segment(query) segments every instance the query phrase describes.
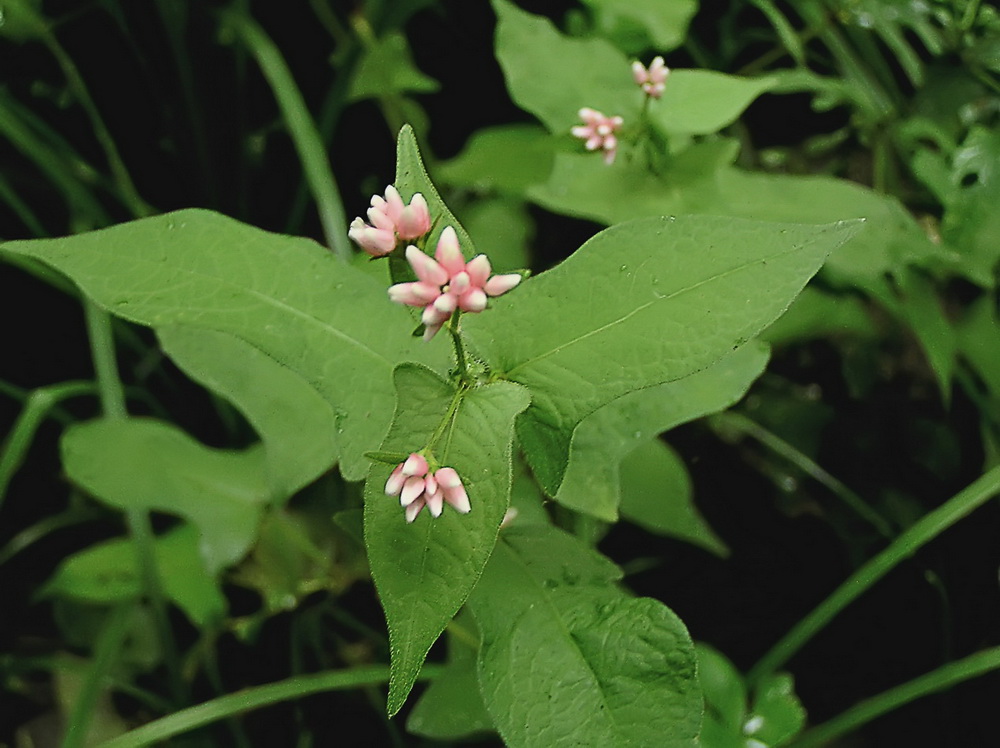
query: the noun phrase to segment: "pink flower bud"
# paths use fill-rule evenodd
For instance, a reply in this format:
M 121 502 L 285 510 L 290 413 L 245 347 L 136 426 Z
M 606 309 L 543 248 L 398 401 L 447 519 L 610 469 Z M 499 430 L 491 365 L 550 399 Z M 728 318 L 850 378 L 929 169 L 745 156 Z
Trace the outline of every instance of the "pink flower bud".
M 503 294 L 517 286 L 522 281 L 522 275 L 516 274 L 512 274 L 496 275 L 489 279 L 485 285 L 484 290 L 488 296 L 495 297 Z
M 449 278 L 447 271 L 432 258 L 411 244 L 406 250 L 406 257 L 419 280 L 437 286 L 441 286 L 447 283 Z
M 396 232 L 401 239 L 410 240 L 418 238 L 429 232 L 431 225 L 431 221 L 426 201 L 420 193 L 415 193 L 409 205 L 403 209 L 399 218 L 396 223 Z

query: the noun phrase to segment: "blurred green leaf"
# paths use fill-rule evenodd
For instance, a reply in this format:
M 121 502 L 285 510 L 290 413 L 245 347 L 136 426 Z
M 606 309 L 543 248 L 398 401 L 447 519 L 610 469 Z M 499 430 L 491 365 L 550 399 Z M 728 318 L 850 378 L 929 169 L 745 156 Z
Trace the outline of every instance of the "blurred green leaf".
M 722 557 L 728 556 L 729 550 L 723 541 L 715 534 L 694 505 L 692 484 L 683 461 L 671 447 L 659 439 L 654 439 L 632 451 L 621 463 L 621 512 L 623 517 L 650 531 L 689 542 Z
M 477 237 L 477 251 L 488 255 L 494 272 L 504 273 L 527 268 L 529 264 L 528 247 L 535 227 L 524 203 L 513 199 L 495 198 L 476 201 L 467 207 L 463 212 L 470 233 Z
M 528 391 L 512 382 L 494 382 L 465 392 L 444 442 L 434 452 L 441 464 L 454 467 L 464 482 L 473 509 L 465 516 L 446 506 L 442 516 L 434 520 L 425 509 L 412 525 L 407 523 L 397 498 L 384 495 L 384 486 L 392 468 L 380 463 L 372 464 L 365 488 L 365 538 L 371 569 L 388 624 L 392 657 L 388 709 L 391 716 L 399 710 L 411 689 L 431 645 L 465 601 L 490 556 L 500 524 L 509 503 L 511 476 L 511 450 L 514 417 L 528 405 Z M 455 387 L 423 367 L 403 365 L 396 370 L 397 407 L 393 423 L 381 449 L 408 452 L 422 450 L 443 419 L 455 394 Z
M 615 745 L 695 746 L 701 718 L 701 695 L 697 684 L 694 651 L 683 624 L 669 609 L 654 600 L 629 598 L 614 586 L 621 572 L 603 557 L 555 528 L 536 526 L 506 529 L 469 603 L 482 633 L 478 672 L 484 700 L 507 746 Z
M 484 128 L 473 133 L 460 153 L 450 160 L 439 165 L 435 173 L 442 182 L 483 192 L 489 191 L 520 196 L 531 185 L 545 181 L 551 169 L 554 151 L 554 140 L 545 129 L 533 124 L 511 124 Z
M 793 677 L 787 673 L 777 673 L 769 676 L 761 681 L 754 690 L 752 714 L 744 726 L 744 731 L 754 739 L 762 742 L 768 746 L 779 746 L 800 732 L 806 724 L 806 713 L 794 691 Z
M 641 219 L 614 226 L 593 237 L 563 263 L 523 284 L 513 293 L 494 300 L 492 312 L 462 321 L 473 347 L 501 376 L 528 386 L 533 403 L 518 421 L 518 436 L 535 473 L 548 495 L 556 494 L 568 462 L 571 435 L 578 424 L 599 407 L 634 390 L 680 379 L 707 367 L 747 341 L 783 312 L 830 252 L 853 234 L 857 225 L 846 223 L 810 227 L 701 216 L 674 218 Z
M 741 730 L 746 710 L 746 691 L 741 674 L 729 660 L 717 650 L 706 644 L 700 642 L 695 645 L 698 664 L 699 680 L 705 701 L 705 727 L 708 728 L 709 723 L 714 723 L 713 737 L 715 741 L 708 741 L 703 731 L 702 740 L 706 748 L 720 748 L 731 745 L 737 745 L 744 748 L 743 741 L 728 742 L 738 736 Z
M 253 542 L 264 504 L 270 499 L 262 448 L 254 447 L 242 452 L 211 449 L 197 442 L 172 424 L 144 418 L 94 420 L 74 425 L 64 432 L 61 443 L 63 466 L 70 479 L 106 504 L 125 511 L 139 509 L 167 512 L 187 519 L 199 530 L 201 557 L 212 574 L 240 559 Z
M 799 295 L 786 312 L 761 334 L 761 338 L 774 345 L 780 345 L 822 338 L 833 338 L 849 336 L 872 339 L 876 334 L 872 318 L 867 311 L 862 299 L 857 296 L 844 294 L 836 295 L 809 286 Z
M 348 93 L 348 101 L 355 101 L 367 98 L 376 98 L 408 93 L 433 93 L 440 87 L 437 81 L 421 72 L 415 65 L 406 36 L 398 31 L 391 31 L 373 42 L 366 50 L 358 65 Z
M 730 406 L 742 397 L 753 381 L 761 374 L 768 360 L 768 348 L 752 342 L 728 354 L 709 367 L 682 379 L 631 392 L 600 408 L 582 420 L 573 433 L 566 475 L 555 497 L 559 503 L 609 522 L 617 521 L 621 496 L 621 470 L 619 466 L 629 453 L 659 434 L 683 423 Z
M 142 598 L 144 591 L 135 545 L 131 539 L 121 538 L 100 543 L 66 557 L 43 589 L 44 594 L 62 596 L 97 603 L 109 603 Z M 204 627 L 221 620 L 226 610 L 226 602 L 213 575 L 206 566 L 199 548 L 199 530 L 185 522 L 157 537 L 153 545 L 153 554 L 165 594 L 180 607 L 195 625 Z
M 662 97 L 651 102 L 649 110 L 652 122 L 666 133 L 677 134 L 700 135 L 713 133 L 734 122 L 754 99 L 774 86 L 775 79 L 769 77 L 757 78 L 742 78 L 709 70 L 687 69 L 673 69 L 667 79 Z
M 636 2 L 632 0 L 583 0 L 597 15 L 599 28 L 606 33 L 612 33 L 624 22 L 642 29 L 641 41 L 647 42 L 637 50 L 653 46 L 659 52 L 665 52 L 680 46 L 686 37 L 688 25 L 700 6 L 697 0 L 665 0 L 653 3 Z
M 600 38 L 576 39 L 563 35 L 547 19 L 523 11 L 507 0 L 492 0 L 498 19 L 496 35 L 496 56 L 503 70 L 511 97 L 520 107 L 536 116 L 554 134 L 568 134 L 572 126 L 579 124 L 578 110 L 583 107 L 592 107 L 609 116 L 622 115 L 627 124 L 634 123 L 645 95 L 632 79 L 630 61 L 610 43 Z

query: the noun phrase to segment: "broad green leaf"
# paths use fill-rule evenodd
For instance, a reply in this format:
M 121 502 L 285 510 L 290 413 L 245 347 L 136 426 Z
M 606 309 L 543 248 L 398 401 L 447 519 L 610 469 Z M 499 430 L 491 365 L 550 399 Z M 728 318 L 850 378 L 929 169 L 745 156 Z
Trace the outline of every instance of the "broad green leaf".
M 546 181 L 552 166 L 554 151 L 553 138 L 546 130 L 534 124 L 517 123 L 480 129 L 473 133 L 462 151 L 452 159 L 441 164 L 434 174 L 445 183 L 477 190 L 522 195 L 528 186 Z
M 351 83 L 348 100 L 353 101 L 369 98 L 377 98 L 408 93 L 433 93 L 439 89 L 439 83 L 423 73 L 416 67 L 405 35 L 397 31 L 393 31 L 376 40 L 368 47 L 359 63 Z
M 275 500 L 280 501 L 288 497 L 331 467 L 337 459 L 336 414 L 314 387 L 300 375 L 233 334 L 188 326 L 164 326 L 158 329 L 158 337 L 165 352 L 187 374 L 214 392 L 226 398 L 241 411 L 260 436 L 264 446 L 268 484 Z
M 434 520 L 425 509 L 413 524 L 407 524 L 397 498 L 385 496 L 383 488 L 392 468 L 380 463 L 372 464 L 365 487 L 365 539 L 373 577 L 386 615 L 392 656 L 388 709 L 390 716 L 398 711 L 410 691 L 431 645 L 468 597 L 492 551 L 499 526 L 508 506 L 511 481 L 511 450 L 514 417 L 528 406 L 528 391 L 512 382 L 496 382 L 463 392 L 455 416 L 433 453 L 440 463 L 455 468 L 463 480 L 472 506 L 470 514 L 462 515 L 446 506 L 442 516 Z M 456 394 L 454 386 L 423 367 L 405 364 L 396 370 L 397 409 L 381 450 L 411 452 L 423 449 L 446 415 Z
M 660 129 L 667 133 L 698 135 L 713 133 L 734 122 L 754 99 L 774 86 L 775 80 L 769 77 L 757 78 L 742 78 L 709 70 L 691 69 L 674 69 L 669 73 L 661 99 L 652 101 L 649 110 L 651 119 Z
M 645 216 L 693 214 L 725 215 L 760 220 L 806 223 L 824 223 L 851 218 L 865 218 L 868 225 L 830 256 L 823 274 L 840 284 L 861 285 L 881 281 L 886 272 L 894 272 L 908 264 L 930 267 L 954 265 L 958 258 L 952 250 L 934 244 L 898 201 L 845 180 L 819 176 L 791 176 L 749 172 L 729 166 L 737 151 L 732 141 L 697 144 L 673 156 L 662 179 L 633 163 L 617 162 L 609 168 L 590 154 L 557 154 L 549 181 L 529 188 L 528 197 L 549 210 L 610 224 Z
M 411 337 L 413 321 L 406 309 L 387 300 L 385 287 L 309 240 L 271 234 L 209 211 L 190 209 L 66 238 L 6 243 L 2 252 L 38 258 L 71 278 L 92 299 L 118 316 L 152 327 L 191 325 L 234 335 L 293 371 L 318 391 L 337 414 L 336 430 L 341 452 L 341 472 L 349 479 L 361 479 L 369 466 L 362 454 L 379 442 L 390 422 L 393 404 L 392 371 L 397 363 L 410 359 L 446 368 L 450 353 L 445 339 L 427 344 Z
M 697 683 L 694 650 L 683 624 L 669 609 L 654 600 L 630 598 L 614 585 L 621 573 L 613 564 L 575 539 L 552 527 L 536 526 L 506 529 L 469 603 L 482 635 L 478 672 L 484 700 L 507 746 L 605 746 L 620 745 L 695 746 L 701 718 L 701 696 Z
M 685 38 L 688 25 L 698 9 L 698 0 L 663 0 L 659 2 L 637 2 L 633 0 L 584 0 L 598 15 L 601 28 L 614 29 L 616 23 L 623 19 L 641 27 L 648 43 L 644 45 L 654 47 L 660 52 L 671 50 L 681 45 Z
M 478 649 L 475 640 L 469 641 L 478 635 L 473 617 L 464 611 L 455 620 L 456 627 L 460 625 L 463 635 L 459 636 L 449 630 L 448 641 L 448 658 L 443 672 L 432 681 L 412 710 L 407 720 L 406 727 L 409 732 L 438 740 L 455 740 L 468 737 L 477 733 L 493 731 L 493 722 L 483 703 L 478 684 L 476 662 Z
M 750 384 L 761 374 L 768 360 L 767 348 L 758 344 L 748 344 L 727 355 L 711 366 L 682 379 L 631 392 L 598 409 L 582 421 L 573 433 L 566 473 L 555 498 L 559 503 L 609 522 L 617 521 L 621 490 L 620 464 L 631 452 L 657 435 L 685 422 L 725 408 L 742 398 Z
M 600 38 L 577 39 L 564 36 L 546 19 L 521 10 L 507 0 L 492 0 L 498 19 L 495 47 L 497 58 L 503 70 L 511 97 L 521 108 L 535 115 L 552 133 L 568 134 L 572 126 L 580 123 L 578 112 L 581 107 L 594 108 L 609 116 L 619 115 L 624 117 L 627 125 L 632 124 L 638 115 L 644 95 L 632 78 L 630 61 L 610 43 Z
M 730 551 L 723 541 L 715 534 L 694 505 L 692 484 L 683 461 L 672 448 L 661 440 L 654 439 L 632 451 L 621 463 L 621 512 L 623 517 L 653 532 L 687 541 L 724 558 Z
M 472 342 L 499 375 L 529 387 L 533 403 L 518 421 L 518 438 L 547 494 L 555 495 L 565 471 L 573 429 L 597 408 L 631 391 L 682 378 L 707 367 L 754 336 L 783 312 L 831 251 L 854 234 L 856 222 L 813 226 L 757 222 L 721 217 L 685 216 L 674 218 L 641 219 L 614 226 L 593 237 L 563 263 L 523 284 L 514 292 L 496 299 L 490 313 L 462 321 Z
M 141 598 L 145 593 L 134 544 L 131 539 L 121 538 L 100 543 L 66 557 L 44 588 L 45 593 L 98 603 L 108 603 Z M 199 532 L 186 522 L 155 538 L 153 553 L 166 595 L 178 605 L 195 625 L 203 627 L 221 619 L 226 609 L 226 602 L 216 582 L 206 566 L 199 551 Z
M 1000 129 L 987 130 L 981 126 L 972 129 L 953 158 L 951 178 L 956 197 L 947 204 L 941 228 L 944 239 L 959 252 L 970 279 L 989 288 L 995 287 L 997 267 L 1000 260 L 1000 216 L 996 208 L 1000 201 Z
M 197 442 L 171 424 L 145 418 L 95 420 L 74 425 L 62 434 L 61 449 L 63 466 L 70 479 L 106 504 L 122 510 L 143 509 L 165 512 L 184 517 L 199 530 L 201 556 L 212 574 L 240 559 L 253 542 L 264 504 L 270 499 L 263 450 L 256 446 L 242 452 L 211 449 Z
M 24 42 L 36 39 L 48 33 L 46 26 L 48 22 L 41 13 L 42 7 L 41 0 L 5 0 L 0 7 L 0 37 L 17 42 Z

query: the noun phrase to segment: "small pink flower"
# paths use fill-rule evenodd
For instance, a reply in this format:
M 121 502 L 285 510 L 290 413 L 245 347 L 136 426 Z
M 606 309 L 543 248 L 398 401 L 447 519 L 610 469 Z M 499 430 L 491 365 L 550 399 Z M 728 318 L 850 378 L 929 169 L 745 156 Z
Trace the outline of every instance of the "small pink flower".
M 406 521 L 411 524 L 426 505 L 434 519 L 441 516 L 445 502 L 464 515 L 472 509 L 463 484 L 456 471 L 450 467 L 443 467 L 430 474 L 426 459 L 417 453 L 413 453 L 402 463 L 395 468 L 387 481 L 385 488 L 386 495 L 400 497 L 400 504 L 405 510 Z
M 665 65 L 663 56 L 656 56 L 647 70 L 639 61 L 632 62 L 632 70 L 634 79 L 648 96 L 659 99 L 665 89 L 665 82 L 671 70 Z
M 585 124 L 571 128 L 572 135 L 585 140 L 586 149 L 592 151 L 601 148 L 604 152 L 604 160 L 606 164 L 611 164 L 615 159 L 618 142 L 615 132 L 623 125 L 623 119 L 619 116 L 608 117 L 596 110 L 585 107 L 580 109 L 578 114 Z
M 431 221 L 426 201 L 420 193 L 414 194 L 409 205 L 404 204 L 400 195 L 393 185 L 388 185 L 384 197 L 376 195 L 371 198 L 371 206 L 367 212 L 370 225 L 359 217 L 352 222 L 348 233 L 350 238 L 370 254 L 376 257 L 386 255 L 394 249 L 397 243 L 397 239 L 412 240 L 424 235 L 430 230 Z
M 487 306 L 487 297 L 499 296 L 517 286 L 521 279 L 520 274 L 507 274 L 490 277 L 492 268 L 486 255 L 479 255 L 466 263 L 453 227 L 448 226 L 442 231 L 433 259 L 413 245 L 407 247 L 406 256 L 418 280 L 414 282 L 395 284 L 388 289 L 390 299 L 398 303 L 423 308 L 421 319 L 425 326 L 424 339 L 429 341 L 457 309 L 467 312 L 482 312 Z

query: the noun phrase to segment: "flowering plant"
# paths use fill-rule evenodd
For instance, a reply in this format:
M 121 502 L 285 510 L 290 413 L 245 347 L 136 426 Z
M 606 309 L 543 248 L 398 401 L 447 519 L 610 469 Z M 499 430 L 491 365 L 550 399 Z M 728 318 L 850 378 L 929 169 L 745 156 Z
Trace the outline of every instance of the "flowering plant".
M 69 339 L 62 328 L 9 324 L 2 394 L 19 407 L 0 451 L 0 580 L 6 593 L 1 698 L 26 707 L 0 715 L 0 742 L 26 743 L 37 730 L 58 730 L 63 745 L 143 746 L 201 728 L 211 744 L 248 746 L 343 742 L 342 710 L 369 745 L 498 739 L 511 746 L 810 746 L 862 727 L 902 703 L 1000 668 L 994 618 L 981 601 L 995 599 L 995 565 L 956 551 L 944 563 L 921 548 L 1000 491 L 998 452 L 996 161 L 995 16 L 973 3 L 959 14 L 807 0 L 790 19 L 773 3 L 738 4 L 706 35 L 694 4 L 587 1 L 564 18 L 544 18 L 505 0 L 454 13 L 489 13 L 482 83 L 467 87 L 468 59 L 436 73 L 463 87 L 462 111 L 486 117 L 506 94 L 521 111 L 472 134 L 456 156 L 440 158 L 463 125 L 449 92 L 421 70 L 456 47 L 425 3 L 311 3 L 282 12 L 314 15 L 298 29 L 330 34 L 313 60 L 307 33 L 287 37 L 240 2 L 216 15 L 155 4 L 163 27 L 147 40 L 148 18 L 113 0 L 100 4 L 145 62 L 119 69 L 158 76 L 167 49 L 177 95 L 127 109 L 171 115 L 121 131 L 125 113 L 102 117 L 109 89 L 90 91 L 73 57 L 88 46 L 91 12 L 50 20 L 37 2 L 4 4 L 0 38 L 14 63 L 0 101 L 0 133 L 19 153 L 0 166 L 0 202 L 18 222 L 0 246 L 11 309 L 82 310 L 88 354 L 54 374 L 38 341 Z M 846 605 L 919 552 L 913 585 L 942 606 L 878 641 L 890 649 L 909 627 L 918 652 L 930 652 L 917 620 L 962 620 L 945 633 L 955 647 L 911 682 L 817 726 L 831 671 L 850 671 L 841 700 L 861 694 L 857 631 L 830 626 L 833 644 L 794 658 Z M 839 135 L 765 148 L 760 123 L 792 122 L 790 91 L 851 112 Z M 316 59 L 338 68 L 325 99 L 295 78 L 316 74 Z M 823 584 L 846 580 L 804 618 Z M 995 522 L 968 529 L 985 549 Z M 172 194 L 161 159 L 168 161 L 183 188 Z M 237 66 L 197 64 L 232 52 Z M 880 616 L 904 615 L 889 595 Z M 209 28 L 198 54 L 185 42 Z M 35 78 L 34 54 L 53 55 Z M 137 97 L 170 88 L 137 84 Z M 240 117 L 212 117 L 221 102 Z M 753 45 L 740 32 L 753 13 Z M 289 170 L 289 141 L 303 169 Z M 191 129 L 167 133 L 175 116 Z

